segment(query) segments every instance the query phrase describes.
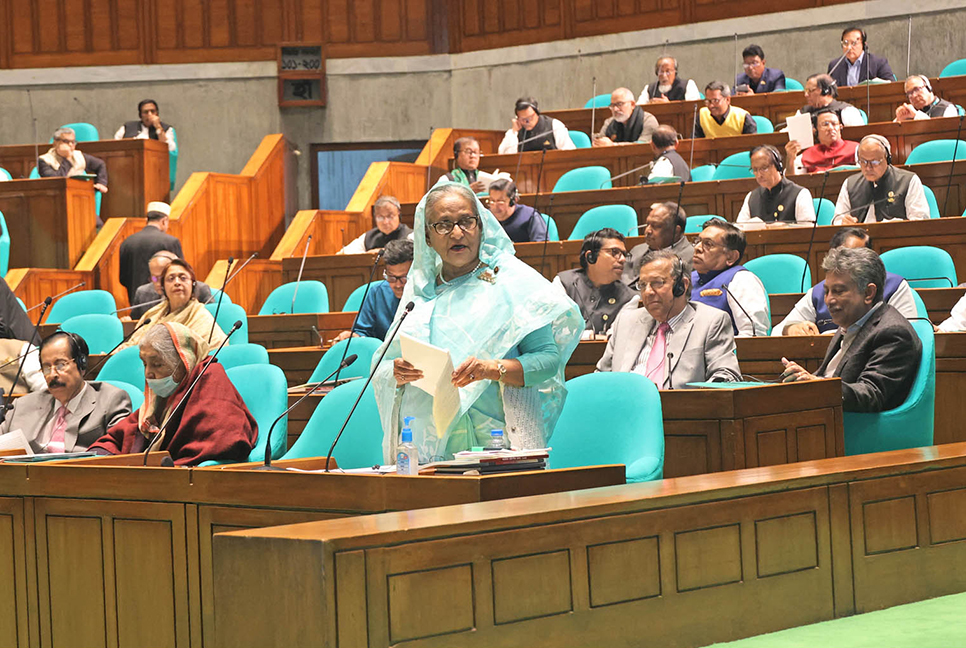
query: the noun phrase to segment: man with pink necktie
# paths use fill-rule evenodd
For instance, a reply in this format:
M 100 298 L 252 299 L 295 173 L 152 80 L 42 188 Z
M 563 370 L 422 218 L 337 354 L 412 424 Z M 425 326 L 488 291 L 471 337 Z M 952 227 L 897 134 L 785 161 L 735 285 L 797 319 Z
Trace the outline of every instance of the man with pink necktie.
M 647 376 L 661 389 L 685 388 L 688 383 L 705 381 L 728 382 L 740 380 L 740 372 L 735 350 L 733 330 L 728 315 L 724 312 L 697 302 L 688 302 L 691 289 L 689 267 L 669 249 L 649 251 L 643 258 L 640 273 L 640 302 L 632 301 L 617 315 L 603 356 L 596 367 L 598 371 L 634 372 Z
M 78 334 L 59 331 L 44 339 L 40 346 L 40 366 L 47 384 L 47 390 L 32 393 L 17 399 L 0 427 L 0 434 L 20 429 L 35 453 L 81 452 L 104 434 L 107 429 L 131 413 L 131 397 L 123 390 L 105 383 L 84 381 L 89 354 L 86 342 Z

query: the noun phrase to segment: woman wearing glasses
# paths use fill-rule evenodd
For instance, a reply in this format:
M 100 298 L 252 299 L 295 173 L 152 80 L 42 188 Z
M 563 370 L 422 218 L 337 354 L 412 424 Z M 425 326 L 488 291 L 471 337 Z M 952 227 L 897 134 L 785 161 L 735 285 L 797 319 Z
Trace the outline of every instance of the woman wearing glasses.
M 559 291 L 550 290 L 547 280 L 514 256 L 513 245 L 494 216 L 486 210 L 469 189 L 461 184 L 441 182 L 422 199 L 415 214 L 414 260 L 401 301 L 416 303 L 399 332 L 449 351 L 456 368 L 449 379 L 458 389 L 460 402 L 457 415 L 437 428 L 433 414 L 433 397 L 410 383 L 424 376 L 419 369 L 401 358 L 399 338 L 393 340 L 373 382 L 384 431 L 384 452 L 387 463 L 394 457 L 403 417 L 416 417 L 411 426 L 422 462 L 452 457 L 455 452 L 488 443 L 491 429 L 504 429 L 513 447 L 533 448 L 545 445 L 564 402 L 564 368 L 579 339 L 583 323 L 576 305 Z

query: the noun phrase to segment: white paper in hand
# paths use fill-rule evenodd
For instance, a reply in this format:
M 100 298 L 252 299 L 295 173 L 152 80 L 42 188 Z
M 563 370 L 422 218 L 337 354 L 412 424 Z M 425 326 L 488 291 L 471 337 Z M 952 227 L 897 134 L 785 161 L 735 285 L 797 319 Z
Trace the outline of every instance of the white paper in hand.
M 797 141 L 804 150 L 814 145 L 812 122 L 810 114 L 806 113 L 791 116 L 786 120 L 787 130 L 790 141 Z
M 442 437 L 459 412 L 460 400 L 458 389 L 452 384 L 453 363 L 449 351 L 418 340 L 402 332 L 400 336 L 401 357 L 423 373 L 423 377 L 411 384 L 434 397 L 433 406 L 433 417 L 438 437 Z

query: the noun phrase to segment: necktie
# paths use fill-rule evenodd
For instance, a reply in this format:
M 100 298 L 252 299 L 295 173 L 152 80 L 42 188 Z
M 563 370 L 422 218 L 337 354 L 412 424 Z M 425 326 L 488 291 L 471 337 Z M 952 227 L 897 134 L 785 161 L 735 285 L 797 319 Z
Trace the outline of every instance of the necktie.
M 68 412 L 67 406 L 63 405 L 58 409 L 50 440 L 45 448 L 48 453 L 61 453 L 65 451 L 65 434 L 67 427 L 67 423 L 66 419 Z
M 665 322 L 659 326 L 647 360 L 645 374 L 650 379 L 660 388 L 664 385 L 665 377 L 666 336 L 670 328 L 669 323 Z

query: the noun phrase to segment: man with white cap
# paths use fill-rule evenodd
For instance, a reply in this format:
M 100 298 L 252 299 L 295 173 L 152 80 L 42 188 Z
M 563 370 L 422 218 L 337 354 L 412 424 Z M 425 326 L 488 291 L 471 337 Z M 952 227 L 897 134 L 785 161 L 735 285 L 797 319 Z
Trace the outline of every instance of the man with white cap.
M 179 258 L 184 258 L 181 244 L 177 238 L 168 234 L 170 206 L 163 202 L 150 202 L 147 206 L 147 224 L 142 230 L 130 236 L 121 243 L 119 254 L 119 279 L 128 291 L 129 302 L 134 303 L 135 293 L 138 287 L 150 281 L 149 261 L 158 251 L 165 250 L 172 252 Z

